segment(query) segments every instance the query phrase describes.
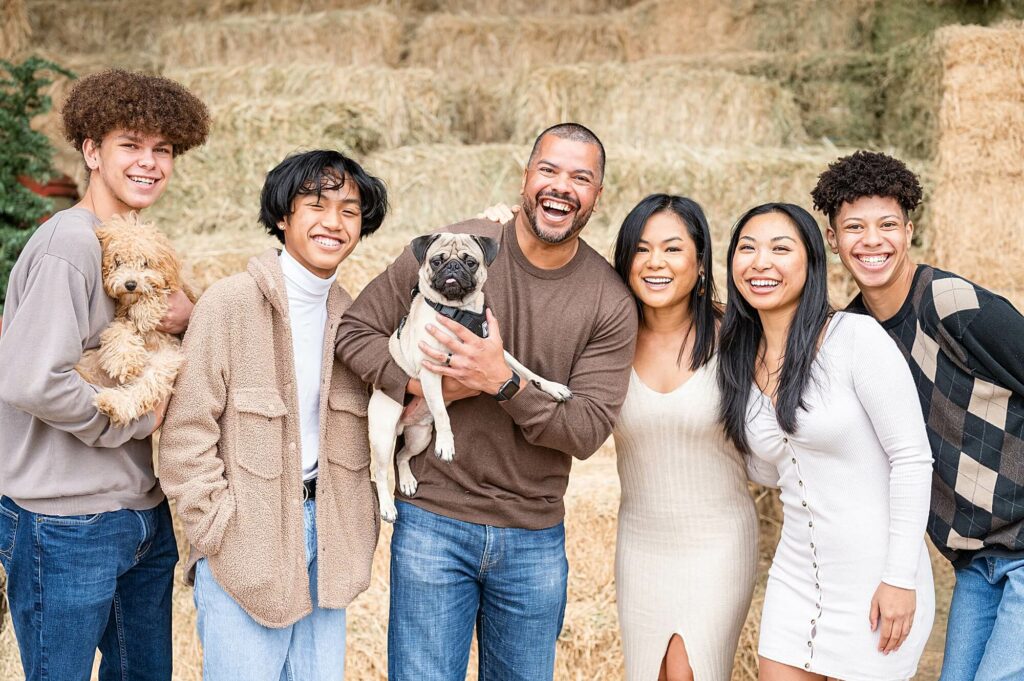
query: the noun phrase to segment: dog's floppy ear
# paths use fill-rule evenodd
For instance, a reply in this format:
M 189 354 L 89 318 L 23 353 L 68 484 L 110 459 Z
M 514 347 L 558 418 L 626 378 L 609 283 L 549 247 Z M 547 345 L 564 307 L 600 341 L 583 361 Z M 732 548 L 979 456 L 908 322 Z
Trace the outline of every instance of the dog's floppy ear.
M 500 242 L 493 238 L 473 235 L 473 239 L 477 242 L 484 254 L 484 261 L 487 266 L 491 265 L 497 256 L 500 246 Z
M 431 234 L 418 237 L 412 240 L 410 247 L 418 263 L 422 265 L 426 257 L 426 254 L 430 246 L 440 235 L 438 234 Z

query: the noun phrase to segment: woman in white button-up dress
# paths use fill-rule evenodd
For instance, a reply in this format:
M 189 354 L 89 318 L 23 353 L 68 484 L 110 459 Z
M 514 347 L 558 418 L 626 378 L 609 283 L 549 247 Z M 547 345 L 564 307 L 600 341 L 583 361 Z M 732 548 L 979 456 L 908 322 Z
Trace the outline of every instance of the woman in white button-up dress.
M 912 378 L 899 350 L 872 318 L 844 313 L 833 314 L 828 302 L 824 245 L 816 222 L 806 211 L 792 204 L 768 204 L 750 210 L 737 222 L 728 251 L 729 297 L 719 350 L 723 418 L 729 437 L 747 456 L 752 478 L 781 488 L 784 517 L 782 535 L 771 566 L 762 616 L 759 650 L 762 680 L 832 679 L 889 681 L 913 677 L 931 628 L 934 611 L 932 575 L 924 537 L 932 472 L 930 449 Z

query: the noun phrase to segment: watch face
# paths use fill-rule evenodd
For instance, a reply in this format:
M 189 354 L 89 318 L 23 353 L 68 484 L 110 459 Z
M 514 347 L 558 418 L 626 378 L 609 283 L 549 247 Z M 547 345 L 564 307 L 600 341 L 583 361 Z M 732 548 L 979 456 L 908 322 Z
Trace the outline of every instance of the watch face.
M 509 400 L 517 394 L 520 386 L 520 381 L 517 374 L 513 373 L 513 376 L 500 387 L 495 397 L 500 401 Z

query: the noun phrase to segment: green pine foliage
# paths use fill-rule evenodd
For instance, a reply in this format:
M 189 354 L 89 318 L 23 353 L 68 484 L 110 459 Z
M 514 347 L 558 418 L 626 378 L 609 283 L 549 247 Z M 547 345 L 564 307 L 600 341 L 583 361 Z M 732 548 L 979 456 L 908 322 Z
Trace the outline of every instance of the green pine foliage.
M 53 175 L 52 160 L 53 148 L 45 135 L 32 129 L 30 124 L 33 118 L 50 110 L 52 103 L 50 97 L 42 92 L 52 82 L 46 74 L 57 74 L 72 78 L 74 74 L 54 63 L 37 57 L 31 57 L 17 65 L 0 59 L 0 312 L 4 301 L 10 271 L 41 217 L 52 209 L 52 202 L 35 194 L 19 182 L 18 178 L 24 176 L 41 183 L 49 181 Z

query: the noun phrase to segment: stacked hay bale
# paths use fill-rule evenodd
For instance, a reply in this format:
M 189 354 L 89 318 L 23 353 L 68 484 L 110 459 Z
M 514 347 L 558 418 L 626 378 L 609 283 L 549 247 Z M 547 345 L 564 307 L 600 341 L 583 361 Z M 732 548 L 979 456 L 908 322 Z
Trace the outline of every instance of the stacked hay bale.
M 166 64 L 178 67 L 197 67 L 211 65 L 229 66 L 259 64 L 285 56 L 289 62 L 304 62 L 331 66 L 397 64 L 400 50 L 401 25 L 397 16 L 385 10 L 372 8 L 360 10 L 337 10 L 305 15 L 285 15 L 228 16 L 215 21 L 189 22 L 164 31 L 157 39 L 157 51 Z
M 554 63 L 570 63 L 584 61 L 634 60 L 642 55 L 634 48 L 638 40 L 633 24 L 619 12 L 595 15 L 563 16 L 512 15 L 472 16 L 447 14 L 429 15 L 414 31 L 409 44 L 409 60 L 411 64 L 452 71 L 467 70 L 477 73 L 479 77 L 486 77 L 495 69 L 514 64 L 524 69 Z
M 325 70 L 322 65 L 299 62 L 285 66 L 273 65 L 168 69 L 164 75 L 184 84 L 213 107 L 214 130 L 210 142 L 244 146 L 248 140 L 232 136 L 228 131 L 239 125 L 252 125 L 253 120 L 264 121 L 259 124 L 270 128 L 270 119 L 279 118 L 273 126 L 274 134 L 258 139 L 275 141 L 278 134 L 303 136 L 298 147 L 322 138 L 320 132 L 331 129 L 352 139 L 343 147 L 362 151 L 416 144 L 445 142 L 459 136 L 452 92 L 442 78 L 431 70 L 419 68 L 394 68 L 383 66 L 350 66 Z M 347 132 L 330 123 L 338 114 L 328 112 L 326 117 L 302 109 L 328 106 L 332 104 L 338 109 L 350 109 L 360 120 Z M 362 138 L 358 129 L 372 128 L 368 137 Z M 271 102 L 270 113 L 263 105 Z M 294 123 L 284 120 L 290 117 L 296 118 Z
M 679 2 L 675 0 L 645 0 L 629 10 L 635 24 L 644 27 L 637 34 L 638 48 L 648 55 L 704 53 L 757 50 L 797 53 L 860 49 L 869 41 L 872 11 L 878 0 L 845 0 L 841 2 L 820 2 L 816 0 L 728 0 L 724 2 L 713 0 Z
M 23 0 L 6 0 L 0 8 L 0 59 L 7 60 L 12 60 L 26 47 L 31 33 L 27 10 Z
M 941 102 L 938 112 L 938 137 L 930 224 L 935 263 L 1005 293 L 1020 306 L 1024 306 L 1024 273 L 1019 266 L 1024 259 L 1024 116 L 1024 22 L 997 27 L 949 27 L 938 30 L 934 37 L 936 55 L 942 66 Z
M 632 145 L 638 148 L 656 149 L 667 143 L 717 147 L 733 145 L 779 147 L 806 142 L 806 135 L 800 123 L 800 115 L 791 93 L 776 82 L 719 69 L 681 68 L 677 62 L 652 60 L 630 63 L 609 62 L 542 67 L 523 74 L 516 85 L 510 109 L 514 113 L 513 140 L 530 144 L 538 132 L 554 121 L 574 120 L 602 132 L 602 141 L 606 144 Z
M 889 98 L 896 103 L 887 124 L 890 140 L 931 160 L 931 190 L 926 207 L 928 230 L 926 235 L 927 257 L 942 268 L 949 269 L 1004 294 L 1019 306 L 1024 305 L 1024 276 L 1018 266 L 1024 255 L 1020 234 L 1024 233 L 1024 22 L 1011 22 L 992 27 L 962 26 L 945 27 L 906 50 L 909 67 L 904 69 Z

